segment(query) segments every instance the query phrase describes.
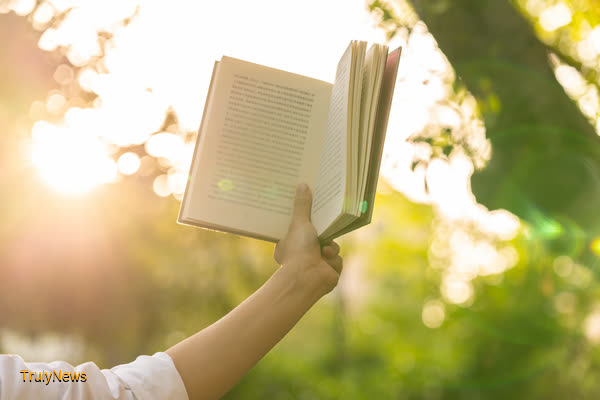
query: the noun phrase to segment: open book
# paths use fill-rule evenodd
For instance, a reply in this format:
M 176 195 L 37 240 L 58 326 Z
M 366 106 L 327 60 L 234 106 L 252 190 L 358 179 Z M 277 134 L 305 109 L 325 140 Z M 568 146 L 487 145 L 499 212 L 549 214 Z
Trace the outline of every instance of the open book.
M 339 61 L 334 84 L 228 57 L 215 63 L 189 176 L 178 219 L 182 223 L 276 242 L 285 235 L 290 221 L 296 185 L 307 182 L 313 194 L 311 219 L 321 240 L 329 240 L 369 223 L 371 219 L 382 152 L 390 106 L 400 57 L 400 48 L 388 54 L 387 46 L 375 44 L 366 52 L 366 42 L 352 41 Z

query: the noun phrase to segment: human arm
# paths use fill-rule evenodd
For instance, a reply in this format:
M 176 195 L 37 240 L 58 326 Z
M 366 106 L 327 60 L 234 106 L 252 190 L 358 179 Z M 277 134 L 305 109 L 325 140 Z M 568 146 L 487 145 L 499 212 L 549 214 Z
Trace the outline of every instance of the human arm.
M 338 255 L 339 247 L 332 242 L 321 248 L 316 231 L 310 220 L 312 197 L 310 190 L 306 185 L 299 185 L 296 193 L 292 221 L 285 237 L 276 245 L 274 257 L 281 266 L 262 287 L 227 315 L 212 325 L 167 350 L 182 378 L 190 399 L 215 399 L 221 397 L 234 385 L 291 329 L 316 301 L 335 287 L 342 269 L 342 259 Z

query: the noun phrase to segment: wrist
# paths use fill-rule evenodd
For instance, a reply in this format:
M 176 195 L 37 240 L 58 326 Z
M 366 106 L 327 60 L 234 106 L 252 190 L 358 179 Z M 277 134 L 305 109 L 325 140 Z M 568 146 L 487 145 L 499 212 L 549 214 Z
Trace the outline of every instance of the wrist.
M 280 287 L 280 291 L 281 295 L 295 298 L 302 302 L 307 304 L 309 308 L 321 298 L 326 292 L 312 274 L 308 274 L 299 266 L 292 263 L 282 265 L 273 275 L 272 278 Z

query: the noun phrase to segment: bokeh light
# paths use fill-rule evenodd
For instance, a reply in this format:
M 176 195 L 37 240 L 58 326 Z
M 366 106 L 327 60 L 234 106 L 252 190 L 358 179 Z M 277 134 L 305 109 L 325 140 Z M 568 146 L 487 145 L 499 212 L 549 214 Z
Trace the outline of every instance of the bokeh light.
M 184 141 L 180 136 L 165 132 L 152 135 L 145 144 L 146 152 L 152 156 L 159 158 L 176 159 L 184 152 Z
M 555 308 L 559 313 L 568 314 L 572 313 L 576 310 L 577 302 L 577 298 L 573 293 L 565 291 L 557 294 L 554 298 L 554 304 Z
M 441 292 L 445 299 L 451 303 L 462 305 L 466 304 L 473 298 L 473 286 L 469 280 L 456 274 L 449 273 L 444 276 L 442 283 Z
M 584 321 L 583 330 L 586 337 L 591 343 L 596 344 L 600 343 L 600 310 L 596 309 L 589 314 Z
M 422 312 L 422 320 L 425 326 L 429 328 L 439 328 L 444 321 L 445 317 L 445 310 L 444 303 L 438 300 L 429 300 L 424 304 Z
M 46 103 L 46 107 L 47 111 L 51 114 L 58 115 L 62 113 L 66 104 L 66 100 L 63 95 L 59 93 L 54 93 L 56 94 L 51 94 L 48 98 Z
M 566 4 L 562 2 L 558 2 L 558 3 L 551 7 L 547 8 L 541 13 L 539 17 L 542 28 L 550 32 L 555 30 L 566 25 L 571 22 L 572 16 L 572 12 Z
M 165 197 L 169 196 L 172 192 L 169 183 L 168 175 L 163 174 L 156 177 L 153 182 L 153 189 L 156 194 L 161 197 Z
M 131 175 L 137 172 L 141 164 L 140 159 L 138 155 L 132 152 L 126 152 L 119 157 L 118 164 L 118 168 L 121 173 L 125 175 Z
M 574 268 L 574 264 L 570 257 L 565 255 L 563 255 L 556 258 L 553 263 L 553 267 L 556 274 L 560 277 L 565 278 L 569 277 L 572 272 Z
M 60 64 L 57 68 L 53 76 L 57 83 L 63 85 L 67 85 L 72 82 L 74 78 L 74 74 L 73 70 L 69 65 L 65 64 Z
M 188 178 L 188 173 L 180 171 L 176 168 L 172 168 L 168 174 L 168 184 L 169 190 L 174 196 L 180 200 L 185 190 Z

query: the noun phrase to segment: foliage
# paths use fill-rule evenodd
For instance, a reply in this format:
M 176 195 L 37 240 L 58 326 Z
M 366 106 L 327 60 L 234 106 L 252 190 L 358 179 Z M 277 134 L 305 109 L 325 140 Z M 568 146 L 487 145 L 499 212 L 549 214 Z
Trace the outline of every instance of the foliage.
M 597 304 L 600 287 L 594 275 L 594 259 L 576 260 L 588 247 L 593 230 L 596 220 L 594 191 L 581 190 L 573 170 L 555 170 L 551 178 L 561 184 L 561 191 L 577 192 L 576 219 L 559 218 L 544 201 L 550 195 L 529 178 L 540 152 L 554 160 L 548 149 L 568 145 L 572 155 L 596 158 L 598 150 L 580 133 L 593 131 L 555 81 L 543 47 L 550 46 L 566 59 L 551 39 L 542 46 L 517 13 L 498 6 L 502 12 L 494 15 L 498 29 L 516 26 L 527 34 L 518 47 L 530 64 L 498 62 L 492 55 L 514 50 L 515 41 L 487 28 L 480 11 L 491 3 L 432 1 L 422 2 L 421 17 L 431 17 L 430 27 L 441 45 L 463 81 L 456 83 L 451 103 L 478 101 L 474 118 L 481 118 L 493 143 L 493 155 L 488 183 L 501 189 L 508 170 L 521 188 L 494 199 L 499 207 L 528 195 L 515 209 L 528 204 L 525 223 L 514 238 L 503 239 L 472 226 L 466 221 L 447 221 L 435 206 L 411 202 L 381 181 L 373 223 L 341 239 L 346 268 L 338 288 L 314 307 L 298 325 L 229 395 L 228 399 L 337 399 L 392 398 L 413 399 L 598 398 L 600 315 Z M 2 73 L 0 97 L 0 122 L 8 131 L 0 136 L 0 185 L 2 192 L 0 235 L 0 327 L 33 340 L 49 333 L 83 338 L 85 350 L 67 361 L 75 363 L 92 359 L 104 367 L 130 361 L 140 354 L 162 350 L 216 320 L 262 284 L 275 268 L 272 245 L 244 238 L 180 226 L 175 223 L 179 202 L 172 197 L 160 198 L 152 190 L 153 178 L 173 167 L 163 160 L 150 157 L 151 173 L 130 176 L 73 199 L 54 193 L 39 182 L 38 174 L 25 161 L 31 124 L 31 102 L 53 89 L 52 73 L 66 59 L 36 50 L 36 36 L 19 16 L 1 15 L 0 30 L 7 25 L 22 38 L 29 58 L 39 62 L 40 80 L 25 79 L 14 59 L 17 50 L 0 51 Z M 441 288 L 460 265 L 453 257 L 483 248 L 515 256 L 513 268 L 486 271 L 483 259 L 470 280 L 461 286 L 469 296 L 457 302 Z M 460 132 L 439 131 L 420 135 L 416 140 L 438 149 L 433 155 L 450 159 L 458 147 L 483 166 L 485 159 Z M 417 19 L 409 7 L 401 14 L 387 3 L 376 1 L 369 6 L 392 36 Z M 176 116 L 169 112 L 162 127 L 190 140 L 190 133 L 178 127 Z M 92 108 L 95 94 L 69 85 L 73 95 Z M 133 148 L 117 148 L 114 157 L 129 149 L 146 156 L 143 145 Z M 461 247 L 465 236 L 477 246 Z M 0 340 L 1 351 L 15 351 Z M 102 70 L 102 59 L 90 61 Z M 462 23 L 440 24 L 445 19 Z
M 568 252 L 573 243 L 582 240 L 588 244 L 600 233 L 600 223 L 592 210 L 599 201 L 600 141 L 590 121 L 595 125 L 598 115 L 598 94 L 593 82 L 598 72 L 597 53 L 590 46 L 598 14 L 592 2 L 553 3 L 542 1 L 499 2 L 462 0 L 457 2 L 437 1 L 413 1 L 415 7 L 453 66 L 459 79 L 455 81 L 454 96 L 461 96 L 466 88 L 477 100 L 479 112 L 472 116 L 463 114 L 466 119 L 481 118 L 485 124 L 486 135 L 491 141 L 493 154 L 486 167 L 475 172 L 471 181 L 473 193 L 480 203 L 491 209 L 507 209 L 529 223 L 536 230 L 542 232 L 549 223 L 558 225 L 565 232 L 561 238 L 549 238 L 556 255 Z M 457 147 L 472 158 L 476 167 L 482 163 L 474 157 L 473 148 L 459 136 L 466 130 L 450 131 L 442 126 L 435 132 L 413 138 L 418 142 L 426 141 L 432 148 L 432 157 L 446 157 Z M 412 27 L 394 11 L 391 3 L 373 2 L 370 7 L 383 10 L 382 26 L 393 34 L 402 26 Z M 564 5 L 568 18 L 550 29 L 543 10 Z M 584 248 L 581 253 L 571 255 L 591 264 L 595 258 Z M 579 72 L 591 83 L 587 89 L 583 83 L 574 88 Z M 552 65 L 548 60 L 548 51 L 554 52 Z M 574 66 L 576 70 L 569 70 L 561 61 Z M 564 94 L 573 95 L 577 103 Z M 525 11 L 525 18 L 518 14 Z

